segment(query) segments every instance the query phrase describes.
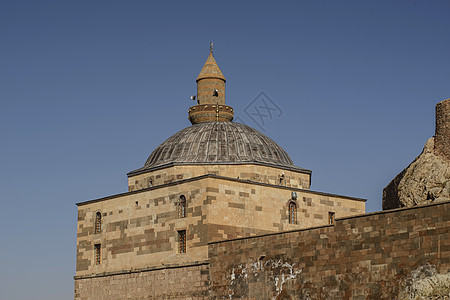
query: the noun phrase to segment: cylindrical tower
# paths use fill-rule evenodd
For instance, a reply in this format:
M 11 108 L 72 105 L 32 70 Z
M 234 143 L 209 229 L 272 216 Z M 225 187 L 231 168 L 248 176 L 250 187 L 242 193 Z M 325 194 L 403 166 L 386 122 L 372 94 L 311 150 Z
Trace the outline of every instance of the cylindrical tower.
M 199 104 L 225 104 L 225 86 L 226 80 L 213 56 L 211 51 L 201 71 L 196 80 L 197 84 L 197 97 Z
M 213 56 L 212 47 L 211 47 L 209 55 L 201 71 L 196 80 L 197 84 L 197 97 L 198 105 L 189 108 L 189 119 L 193 125 L 194 124 L 205 122 L 222 121 L 232 121 L 234 112 L 232 107 L 225 105 L 225 86 L 226 80 Z

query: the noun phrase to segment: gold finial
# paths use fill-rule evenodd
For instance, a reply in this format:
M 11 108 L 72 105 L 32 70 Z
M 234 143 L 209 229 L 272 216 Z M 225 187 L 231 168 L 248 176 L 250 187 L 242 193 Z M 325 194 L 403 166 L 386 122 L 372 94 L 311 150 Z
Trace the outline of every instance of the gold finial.
M 213 53 L 213 42 L 210 42 L 210 53 Z

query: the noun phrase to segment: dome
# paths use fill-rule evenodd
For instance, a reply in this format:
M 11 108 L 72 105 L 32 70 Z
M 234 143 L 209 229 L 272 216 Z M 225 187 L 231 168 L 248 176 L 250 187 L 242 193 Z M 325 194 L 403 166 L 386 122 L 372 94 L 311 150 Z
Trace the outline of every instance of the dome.
M 143 167 L 129 173 L 131 175 L 175 164 L 188 164 L 192 165 L 205 164 L 246 164 L 250 163 L 267 165 L 277 167 L 296 170 L 305 170 L 295 166 L 287 153 L 271 139 L 260 132 L 250 127 L 243 124 L 230 122 L 206 122 L 193 125 L 178 132 L 166 140 L 151 153 Z

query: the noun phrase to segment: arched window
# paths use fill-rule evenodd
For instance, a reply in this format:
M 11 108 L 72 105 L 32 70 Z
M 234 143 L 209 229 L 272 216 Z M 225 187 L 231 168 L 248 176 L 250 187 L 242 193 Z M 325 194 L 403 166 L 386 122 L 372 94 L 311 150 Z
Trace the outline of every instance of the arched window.
M 289 223 L 292 224 L 297 224 L 297 206 L 295 202 L 289 202 Z
M 186 199 L 184 195 L 181 195 L 179 199 L 178 208 L 178 217 L 181 218 L 185 218 L 186 216 Z
M 95 233 L 100 233 L 101 231 L 101 213 L 99 212 L 96 213 L 95 224 Z

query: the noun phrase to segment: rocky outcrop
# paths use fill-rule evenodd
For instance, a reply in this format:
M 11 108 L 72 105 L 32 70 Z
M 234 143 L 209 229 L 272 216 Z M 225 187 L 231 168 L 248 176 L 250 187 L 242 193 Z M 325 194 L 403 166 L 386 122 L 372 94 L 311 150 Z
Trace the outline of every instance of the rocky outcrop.
M 422 153 L 405 169 L 392 180 L 383 190 L 383 209 L 389 209 L 403 207 L 408 207 L 420 204 L 429 203 L 435 201 L 443 201 L 450 200 L 450 165 L 448 161 L 434 153 L 434 136 L 427 141 Z
M 436 131 L 435 136 L 429 139 L 425 145 L 423 151 L 410 165 L 394 178 L 383 190 L 383 209 L 390 209 L 402 207 L 406 207 L 438 201 L 446 201 L 450 200 L 450 148 L 449 144 L 450 136 L 450 98 L 439 103 L 436 107 Z
M 424 299 L 450 299 L 450 273 L 442 274 L 437 273 L 435 266 L 428 263 L 427 264 L 420 266 L 415 270 L 413 270 L 401 285 L 402 289 L 399 294 L 398 299 L 419 300 Z

